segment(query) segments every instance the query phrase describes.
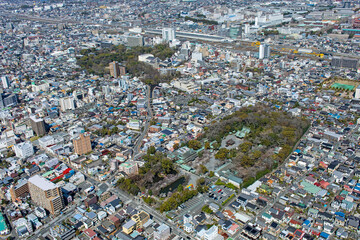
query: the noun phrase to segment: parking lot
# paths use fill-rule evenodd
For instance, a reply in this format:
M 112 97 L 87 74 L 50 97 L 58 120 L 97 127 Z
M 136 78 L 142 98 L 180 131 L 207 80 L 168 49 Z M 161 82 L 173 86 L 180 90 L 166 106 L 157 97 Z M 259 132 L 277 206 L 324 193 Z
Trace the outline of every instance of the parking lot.
M 200 213 L 202 208 L 205 204 L 203 197 L 206 195 L 203 195 L 199 194 L 198 196 L 194 197 L 183 204 L 178 208 L 178 214 L 177 218 L 178 220 L 182 219 L 182 216 L 186 214 L 190 214 L 194 216 L 195 215 Z
M 221 206 L 221 204 L 233 194 L 235 193 L 235 190 L 227 188 L 228 187 L 222 186 L 212 185 L 214 186 L 210 187 L 209 191 L 206 195 L 206 201 L 215 203 Z

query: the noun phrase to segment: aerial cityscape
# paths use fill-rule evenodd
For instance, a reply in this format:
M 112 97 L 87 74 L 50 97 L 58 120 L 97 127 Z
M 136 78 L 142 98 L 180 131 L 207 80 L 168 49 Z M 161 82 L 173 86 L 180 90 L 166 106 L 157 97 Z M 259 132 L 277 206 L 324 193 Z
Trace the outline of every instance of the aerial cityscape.
M 186 240 L 262 240 L 360 239 L 360 38 L 360 1 L 265 1 L 203 0 L 0 0 L 0 200 L 0 239 L 59 240 Z

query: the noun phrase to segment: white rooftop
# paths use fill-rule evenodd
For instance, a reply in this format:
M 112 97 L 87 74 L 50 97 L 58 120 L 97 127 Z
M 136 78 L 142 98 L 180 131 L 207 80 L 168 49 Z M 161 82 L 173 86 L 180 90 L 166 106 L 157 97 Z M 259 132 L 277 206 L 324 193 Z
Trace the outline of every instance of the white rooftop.
M 40 122 L 44 120 L 42 118 L 38 118 L 35 116 L 30 116 L 30 120 L 31 119 L 35 122 Z
M 45 191 L 48 190 L 53 189 L 57 187 L 55 184 L 50 181 L 39 175 L 32 176 L 34 177 L 29 178 L 28 182 L 29 182 L 35 185 Z

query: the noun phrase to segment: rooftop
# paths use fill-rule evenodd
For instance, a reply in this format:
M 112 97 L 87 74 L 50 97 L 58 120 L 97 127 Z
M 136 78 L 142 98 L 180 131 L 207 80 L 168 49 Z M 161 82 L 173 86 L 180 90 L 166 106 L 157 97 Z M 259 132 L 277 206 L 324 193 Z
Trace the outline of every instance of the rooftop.
M 0 232 L 4 231 L 8 228 L 4 218 L 3 216 L 4 215 L 0 213 Z
M 45 191 L 48 190 L 56 188 L 56 185 L 50 181 L 39 175 L 36 175 L 32 177 L 27 181 L 35 185 Z

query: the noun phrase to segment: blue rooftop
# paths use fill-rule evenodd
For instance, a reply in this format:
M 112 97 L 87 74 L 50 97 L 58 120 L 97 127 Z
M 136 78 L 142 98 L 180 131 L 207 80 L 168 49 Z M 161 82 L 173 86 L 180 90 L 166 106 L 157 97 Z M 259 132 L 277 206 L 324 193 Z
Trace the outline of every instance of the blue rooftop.
M 324 237 L 322 238 L 328 239 L 330 235 L 324 232 L 323 231 L 320 235 L 320 237 Z

